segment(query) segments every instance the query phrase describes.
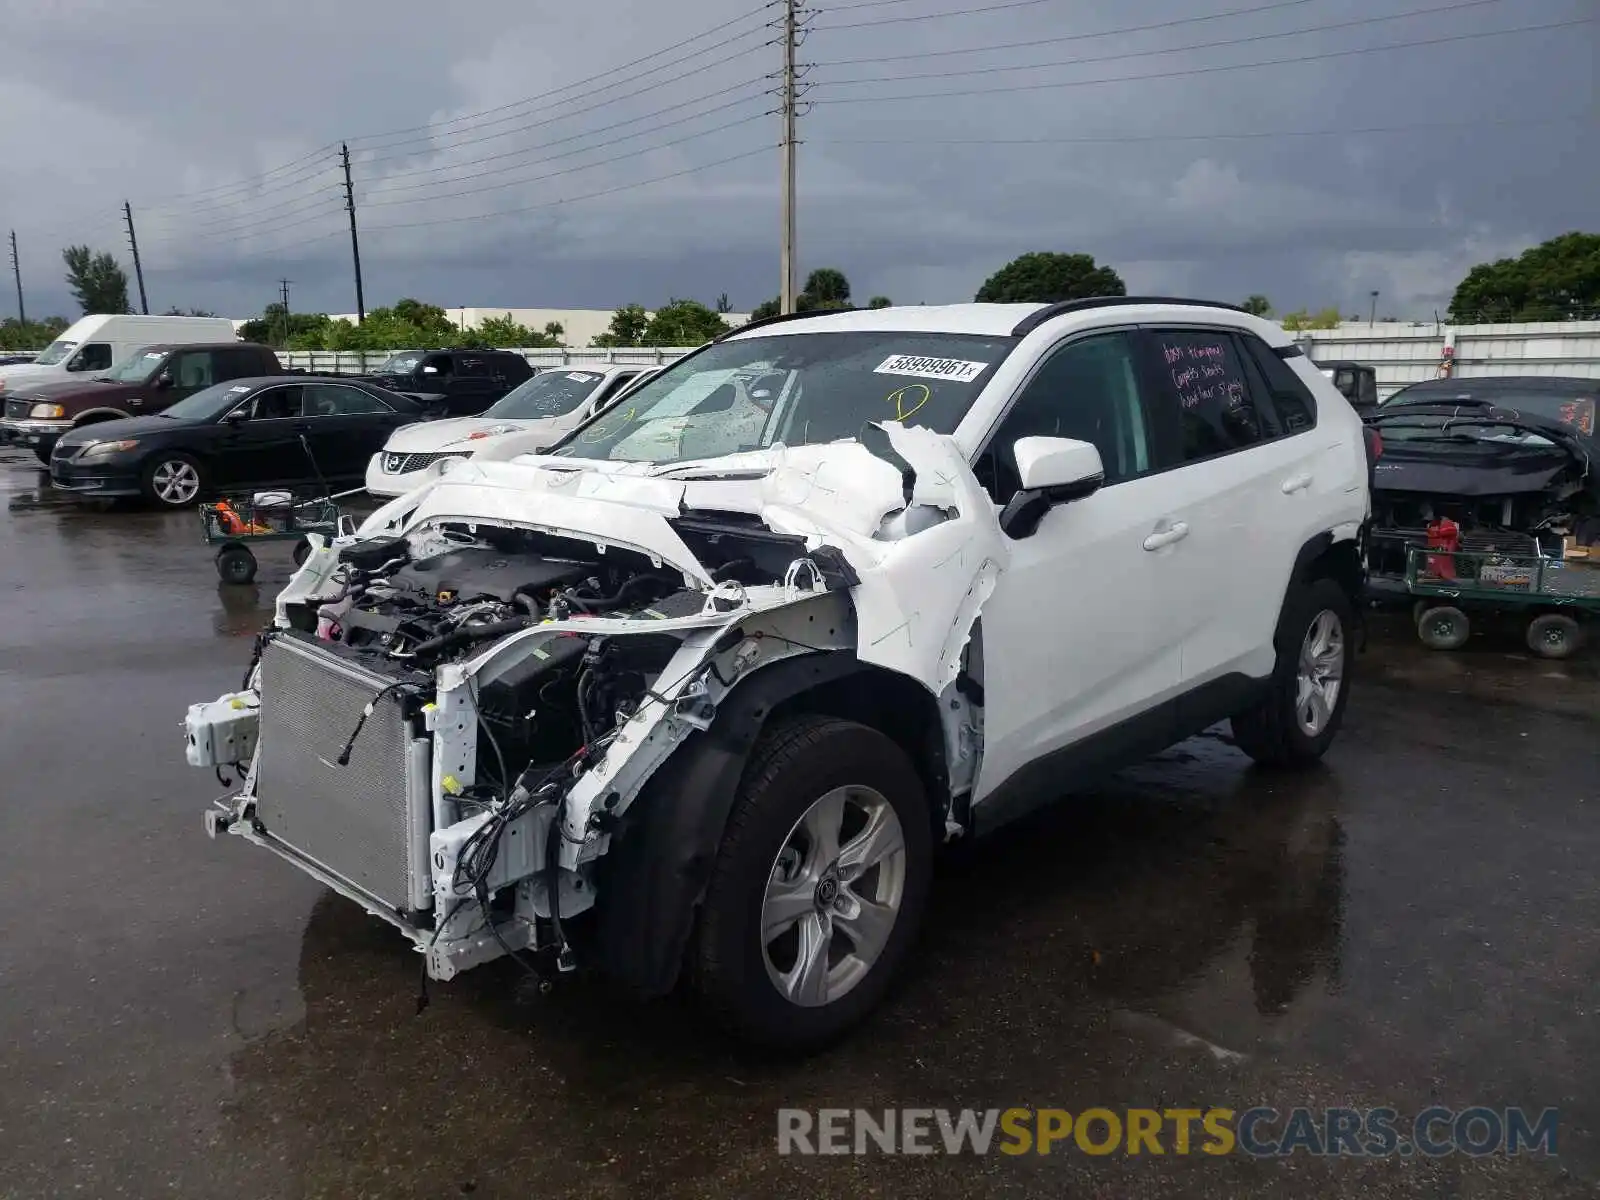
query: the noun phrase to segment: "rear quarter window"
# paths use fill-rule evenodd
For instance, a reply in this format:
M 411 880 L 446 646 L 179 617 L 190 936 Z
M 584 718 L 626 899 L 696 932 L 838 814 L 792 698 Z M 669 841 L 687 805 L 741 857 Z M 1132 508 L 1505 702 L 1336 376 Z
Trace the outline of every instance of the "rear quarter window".
M 1265 382 L 1269 401 L 1275 410 L 1284 433 L 1292 434 L 1314 428 L 1317 420 L 1317 408 L 1314 395 L 1296 373 L 1275 351 L 1254 335 L 1242 333 L 1238 336 Z

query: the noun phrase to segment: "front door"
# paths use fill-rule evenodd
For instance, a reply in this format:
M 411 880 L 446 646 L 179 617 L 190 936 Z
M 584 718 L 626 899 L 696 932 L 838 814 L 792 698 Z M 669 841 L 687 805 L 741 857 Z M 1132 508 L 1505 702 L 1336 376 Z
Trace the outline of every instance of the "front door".
M 1173 559 L 1153 536 L 1169 517 L 1168 485 L 1159 468 L 1132 335 L 1122 331 L 1091 334 L 1055 348 L 1021 391 L 973 469 L 1002 506 L 1020 486 L 1012 447 L 1021 436 L 1077 438 L 1097 445 L 1105 469 L 1105 486 L 1087 498 L 1049 510 L 1033 534 L 1013 542 L 1010 562 L 980 614 L 984 693 L 984 751 L 975 797 L 979 804 L 1010 780 L 1008 809 L 1020 787 L 1024 808 L 1065 790 L 1073 777 L 1137 744 L 1157 748 L 1172 739 L 1172 703 L 1180 684 L 1180 644 L 1169 610 L 1187 601 L 1173 586 Z M 1043 768 L 1018 774 L 1031 763 Z
M 273 385 L 260 391 L 245 402 L 246 420 L 227 424 L 216 459 L 218 482 L 225 487 L 249 487 L 306 482 L 312 478 L 311 467 L 300 438 L 306 425 L 302 411 L 302 386 L 297 384 Z

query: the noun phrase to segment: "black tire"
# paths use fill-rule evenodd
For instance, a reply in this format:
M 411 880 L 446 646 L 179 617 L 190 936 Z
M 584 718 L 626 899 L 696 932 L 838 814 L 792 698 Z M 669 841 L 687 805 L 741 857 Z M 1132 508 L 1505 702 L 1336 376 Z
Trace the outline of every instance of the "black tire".
M 1442 651 L 1454 651 L 1464 646 L 1471 636 L 1471 623 L 1465 612 L 1453 606 L 1442 605 L 1429 608 L 1416 623 L 1419 638 L 1427 648 Z
M 160 508 L 173 510 L 191 507 L 206 491 L 206 472 L 201 462 L 192 455 L 179 451 L 159 451 L 151 456 L 141 472 L 141 493 L 148 502 Z M 171 472 L 186 479 L 185 470 L 192 473 L 192 491 L 185 488 L 183 492 L 167 492 L 163 487 L 164 472 Z
M 914 943 L 927 898 L 933 850 L 929 809 L 922 782 L 906 753 L 886 736 L 866 726 L 829 717 L 805 716 L 781 724 L 764 735 L 753 751 L 725 831 L 704 900 L 690 963 L 696 992 L 718 1024 L 744 1040 L 771 1050 L 808 1053 L 828 1045 L 865 1017 L 883 999 Z M 761 931 L 764 898 L 779 855 L 814 802 L 837 787 L 870 787 L 886 800 L 899 821 L 905 851 L 903 885 L 899 913 L 879 955 L 862 977 L 836 1000 L 812 1006 L 797 1004 L 781 993 L 769 975 Z
M 1292 587 L 1285 601 L 1276 637 L 1277 661 L 1265 696 L 1254 706 L 1230 719 L 1235 744 L 1259 764 L 1275 767 L 1300 767 L 1315 763 L 1323 756 L 1339 730 L 1350 691 L 1355 649 L 1355 620 L 1351 598 L 1334 579 L 1322 578 Z M 1301 649 L 1316 620 L 1326 612 L 1337 619 L 1343 648 L 1339 689 L 1325 721 L 1314 735 L 1303 728 L 1297 712 Z
M 309 541 L 303 538 L 296 542 L 293 552 L 293 562 L 296 567 L 302 566 L 310 554 L 312 548 Z
M 1585 630 L 1578 620 L 1566 614 L 1558 613 L 1547 613 L 1536 617 L 1529 624 L 1526 634 L 1527 645 L 1535 654 L 1548 659 L 1565 659 L 1576 653 L 1583 646 Z
M 240 585 L 249 584 L 254 580 L 258 565 L 254 554 L 245 546 L 233 544 L 223 546 L 216 555 L 216 566 L 219 576 L 224 583 Z

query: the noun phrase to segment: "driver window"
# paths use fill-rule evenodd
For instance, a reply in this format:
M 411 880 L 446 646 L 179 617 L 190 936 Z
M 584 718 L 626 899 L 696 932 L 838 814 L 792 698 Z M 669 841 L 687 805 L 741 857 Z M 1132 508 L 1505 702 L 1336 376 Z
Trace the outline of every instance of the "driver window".
M 1094 335 L 1065 345 L 1053 353 L 1023 389 L 975 466 L 975 472 L 998 504 L 1005 504 L 1021 486 L 1013 447 L 1020 438 L 1034 436 L 1069 438 L 1091 442 L 1100 451 L 1108 487 L 1150 470 L 1150 442 L 1132 348 L 1126 333 Z
M 271 388 L 257 395 L 252 402 L 251 421 L 257 421 L 296 418 L 302 416 L 301 386 L 281 386 Z
M 89 343 L 81 347 L 73 360 L 72 369 L 79 371 L 98 371 L 110 369 L 112 363 L 112 351 L 109 343 Z
M 444 376 L 450 375 L 452 371 L 452 360 L 450 355 L 433 355 L 425 359 L 421 368 L 422 373 Z

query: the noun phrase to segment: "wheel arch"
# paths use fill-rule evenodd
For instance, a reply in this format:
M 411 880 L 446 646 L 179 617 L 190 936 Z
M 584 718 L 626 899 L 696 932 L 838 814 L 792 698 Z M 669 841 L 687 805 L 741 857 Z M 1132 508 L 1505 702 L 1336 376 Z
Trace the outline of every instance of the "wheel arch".
M 929 793 L 935 839 L 942 838 L 948 797 L 943 743 L 936 698 L 915 681 L 859 660 L 852 650 L 838 650 L 796 657 L 757 671 L 721 700 L 712 727 L 692 734 L 648 781 L 611 832 L 611 845 L 597 866 L 593 964 L 615 981 L 646 996 L 666 994 L 677 984 L 698 911 L 752 750 L 763 731 L 777 721 L 804 714 L 838 716 L 878 730 L 905 748 Z
M 1319 579 L 1328 578 L 1337 583 L 1349 598 L 1355 619 L 1360 644 L 1364 646 L 1365 636 L 1364 607 L 1363 602 L 1367 578 L 1364 558 L 1359 537 L 1336 537 L 1332 531 L 1323 531 L 1308 539 L 1298 551 L 1279 613 L 1287 612 L 1289 595 L 1295 588 L 1308 585 Z
M 73 418 L 73 424 L 74 428 L 120 419 L 130 419 L 132 415 L 125 411 L 109 408 L 96 408 L 82 413 Z

